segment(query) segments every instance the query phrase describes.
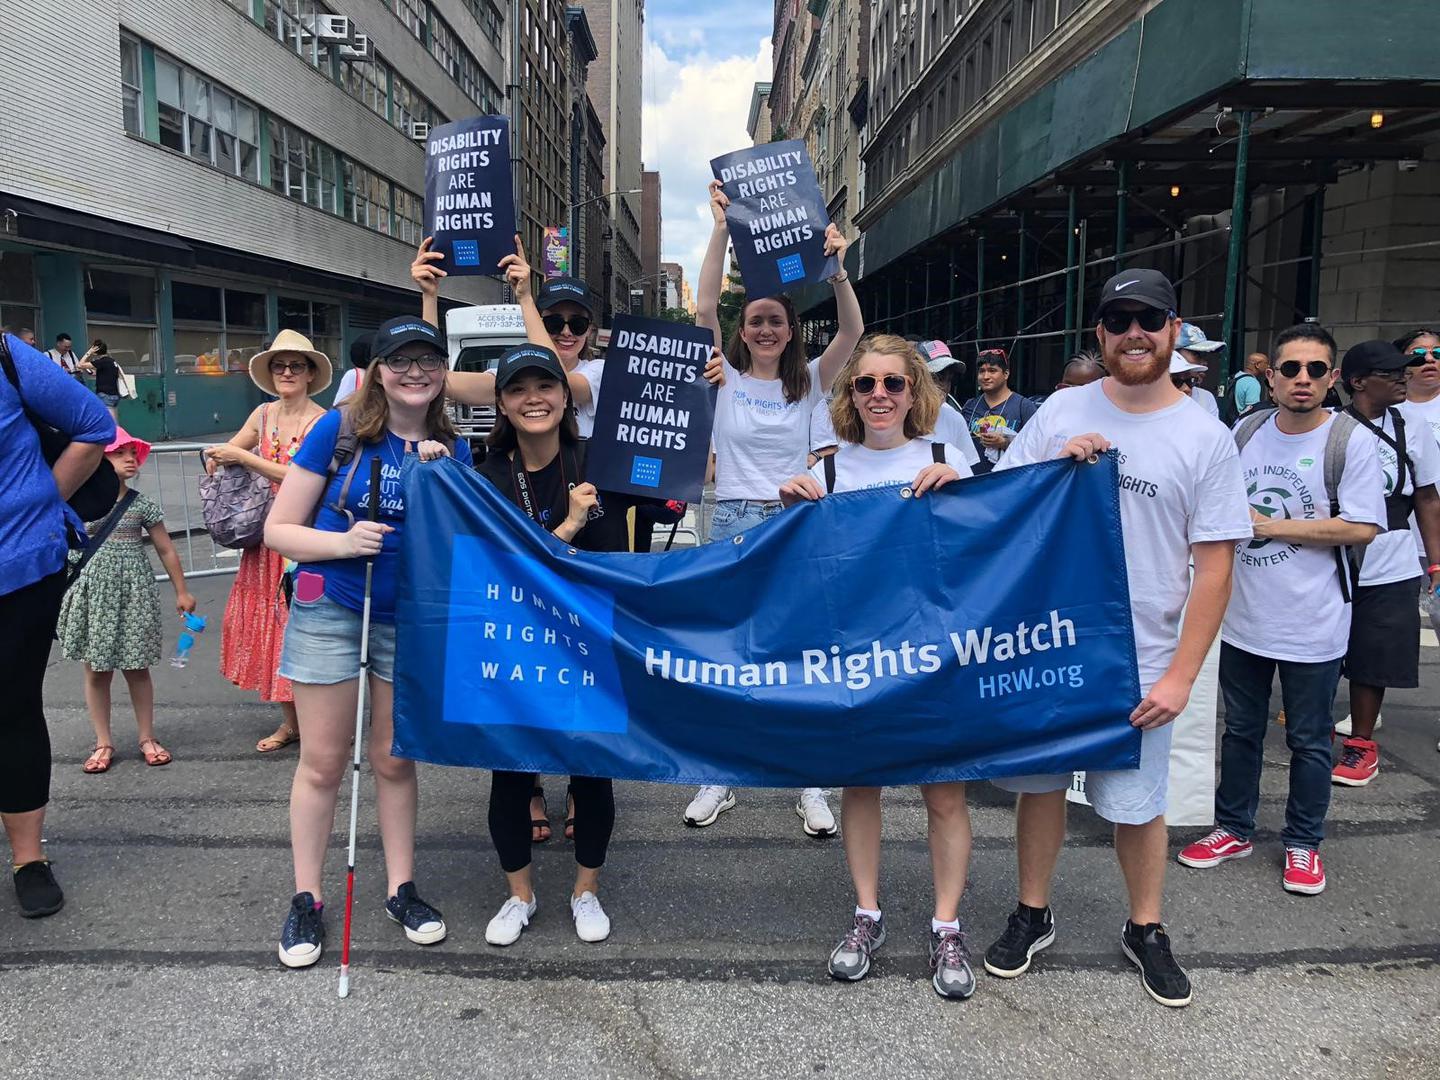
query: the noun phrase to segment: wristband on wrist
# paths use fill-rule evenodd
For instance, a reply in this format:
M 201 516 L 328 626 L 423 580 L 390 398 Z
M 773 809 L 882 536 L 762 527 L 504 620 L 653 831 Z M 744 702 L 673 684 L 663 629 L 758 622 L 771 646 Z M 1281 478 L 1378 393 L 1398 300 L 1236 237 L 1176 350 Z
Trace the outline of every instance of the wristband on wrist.
M 828 280 L 830 284 L 835 285 L 845 283 L 848 279 L 848 272 L 842 270 Z

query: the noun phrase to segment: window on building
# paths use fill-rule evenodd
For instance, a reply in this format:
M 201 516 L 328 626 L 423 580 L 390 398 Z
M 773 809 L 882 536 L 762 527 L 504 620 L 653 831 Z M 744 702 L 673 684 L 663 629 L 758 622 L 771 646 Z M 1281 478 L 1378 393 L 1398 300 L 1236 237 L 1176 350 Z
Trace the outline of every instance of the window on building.
M 159 140 L 161 144 L 183 153 L 186 148 L 186 126 L 181 89 L 182 73 L 180 66 L 167 58 L 156 55 L 156 90 L 159 119 Z
M 156 281 L 153 271 L 87 266 L 85 272 L 86 334 L 89 340 L 102 339 L 107 343 L 109 353 L 124 370 L 134 373 L 160 374 L 159 356 L 156 347 Z
M 339 304 L 292 297 L 280 296 L 277 302 L 279 329 L 294 329 L 309 338 L 315 348 L 333 360 L 339 356 L 340 349 L 341 311 Z
M 137 39 L 121 34 L 121 63 L 122 109 L 124 128 L 130 134 L 143 136 L 143 87 L 141 71 L 141 46 Z
M 401 21 L 416 39 L 429 46 L 428 3 L 424 0 L 393 0 L 394 11 Z
M 161 144 L 230 173 L 254 181 L 259 181 L 259 116 L 255 106 L 212 83 L 195 71 L 157 53 L 156 58 L 156 92 L 159 116 L 159 140 Z
M 214 375 L 248 371 L 249 360 L 262 349 L 266 332 L 265 294 L 190 281 L 174 280 L 171 287 L 176 373 Z
M 377 58 L 371 61 L 340 60 L 340 82 L 343 89 L 382 118 L 389 119 L 388 100 L 389 92 L 390 66 Z
M 330 51 L 309 29 L 317 15 L 333 13 L 317 0 L 264 0 L 264 26 L 280 42 L 314 66 L 328 71 Z
M 13 331 L 25 328 L 35 329 L 38 303 L 38 293 L 34 276 L 33 257 L 26 253 L 0 250 L 0 324 L 8 327 Z
M 1013 22 L 1009 16 L 1005 16 L 1000 20 L 997 38 L 997 50 L 998 66 L 996 74 L 997 81 L 1007 73 L 1012 65 Z
M 341 213 L 336 197 L 339 179 L 339 156 L 332 148 L 294 127 L 272 119 L 269 125 L 271 186 L 275 190 L 295 200 L 334 213 Z
M 250 360 L 265 346 L 268 325 L 265 293 L 226 288 L 224 292 L 225 318 L 225 337 L 224 342 L 227 370 L 234 372 L 248 372 Z

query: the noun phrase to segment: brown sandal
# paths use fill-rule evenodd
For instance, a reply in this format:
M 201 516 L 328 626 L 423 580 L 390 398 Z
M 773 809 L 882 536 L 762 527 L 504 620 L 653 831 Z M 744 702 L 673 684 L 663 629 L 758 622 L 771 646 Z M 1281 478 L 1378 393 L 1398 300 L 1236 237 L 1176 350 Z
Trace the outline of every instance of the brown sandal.
M 102 774 L 109 770 L 113 761 L 114 747 L 109 744 L 102 744 L 96 746 L 81 768 L 87 774 Z
M 257 751 L 261 753 L 271 753 L 279 750 L 299 740 L 299 733 L 287 725 L 281 727 L 277 733 L 259 740 L 256 746 Z
M 168 765 L 173 759 L 172 755 L 153 737 L 140 741 L 139 745 L 148 766 L 161 766 Z M 147 745 L 151 748 L 146 749 Z

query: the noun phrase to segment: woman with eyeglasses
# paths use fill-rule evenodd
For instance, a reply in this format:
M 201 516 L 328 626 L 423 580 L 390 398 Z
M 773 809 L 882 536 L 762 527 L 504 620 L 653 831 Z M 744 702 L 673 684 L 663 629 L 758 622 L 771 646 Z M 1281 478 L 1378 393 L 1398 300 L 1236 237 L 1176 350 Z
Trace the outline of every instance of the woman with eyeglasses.
M 447 935 L 440 912 L 420 898 L 414 883 L 414 839 L 418 792 L 414 763 L 391 756 L 396 591 L 405 518 L 402 472 L 408 460 L 449 453 L 465 465 L 472 463 L 468 443 L 459 438 L 443 406 L 447 351 L 439 331 L 431 324 L 405 315 L 385 322 L 376 333 L 372 374 L 342 408 L 324 414 L 294 457 L 266 523 L 266 544 L 298 563 L 280 673 L 292 682 L 302 739 L 289 805 L 295 888 L 278 947 L 279 960 L 289 968 L 312 966 L 323 952 L 323 865 L 340 785 L 350 764 L 357 699 L 367 560 L 374 560 L 368 646 L 370 726 L 368 758 L 376 784 L 376 803 L 388 881 L 385 913 L 415 944 L 435 944 Z M 335 455 L 345 433 L 353 433 L 353 456 L 343 461 Z M 380 490 L 371 490 L 372 460 L 380 462 Z M 369 507 L 378 499 L 379 521 L 368 521 Z
M 779 497 L 787 506 L 823 498 L 825 494 L 907 484 L 916 497 L 972 473 L 961 450 L 930 438 L 943 397 L 910 343 L 897 336 L 881 334 L 865 338 L 837 378 L 839 389 L 830 402 L 831 419 L 841 444 L 838 452 L 782 484 Z M 971 837 L 964 782 L 920 785 L 928 816 L 928 833 L 935 895 L 929 951 L 933 988 L 943 997 L 961 999 L 970 996 L 976 986 L 957 913 L 967 876 Z M 879 898 L 881 827 L 881 788 L 847 786 L 842 795 L 843 842 L 856 893 L 856 908 L 847 930 L 829 956 L 829 973 L 839 981 L 857 981 L 867 974 L 874 954 L 887 935 Z
M 207 473 L 222 465 L 239 465 L 270 480 L 275 491 L 288 473 L 291 459 L 325 410 L 313 400 L 332 380 L 332 362 L 305 337 L 294 330 L 282 330 L 270 348 L 256 354 L 249 363 L 250 379 L 266 394 L 277 399 L 257 407 L 233 439 L 205 450 Z M 255 745 L 260 753 L 272 753 L 299 739 L 291 683 L 277 673 L 289 609 L 278 600 L 286 559 L 262 544 L 243 550 L 223 617 L 220 663 L 222 675 L 243 690 L 258 692 L 262 701 L 278 703 L 282 712 L 280 727 Z

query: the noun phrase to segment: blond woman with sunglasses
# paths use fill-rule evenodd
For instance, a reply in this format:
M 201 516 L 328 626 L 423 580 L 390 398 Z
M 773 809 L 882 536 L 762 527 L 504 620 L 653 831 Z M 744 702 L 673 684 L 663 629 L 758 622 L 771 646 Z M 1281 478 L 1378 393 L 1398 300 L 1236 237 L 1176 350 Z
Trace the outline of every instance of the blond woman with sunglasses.
M 921 496 L 972 473 L 960 449 L 930 439 L 943 396 L 910 343 L 895 335 L 873 335 L 863 340 L 839 374 L 829 409 L 841 449 L 781 486 L 779 496 L 785 506 L 821 499 L 827 494 L 906 484 L 914 496 Z M 957 911 L 965 886 L 972 840 L 964 782 L 921 784 L 929 822 L 928 832 L 935 897 L 928 944 L 933 987 L 940 996 L 959 1000 L 970 996 L 976 985 Z M 850 925 L 829 956 L 829 973 L 839 981 L 859 981 L 869 972 L 873 954 L 885 941 L 886 929 L 879 898 L 881 788 L 849 786 L 842 795 L 843 842 L 856 893 L 856 906 Z

